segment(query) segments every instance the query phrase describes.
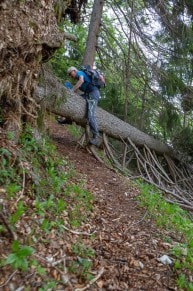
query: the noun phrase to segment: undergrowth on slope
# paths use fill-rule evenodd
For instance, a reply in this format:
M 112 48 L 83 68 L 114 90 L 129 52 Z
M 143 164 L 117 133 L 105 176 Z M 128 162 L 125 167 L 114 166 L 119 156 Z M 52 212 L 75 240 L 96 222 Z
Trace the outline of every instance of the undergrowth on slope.
M 171 243 L 170 253 L 168 255 L 173 257 L 173 268 L 178 275 L 177 282 L 178 287 L 184 290 L 193 290 L 192 273 L 193 275 L 193 223 L 192 216 L 187 212 L 181 208 L 177 205 L 168 203 L 164 198 L 162 193 L 157 188 L 153 186 L 138 180 L 137 182 L 137 186 L 140 190 L 139 200 L 142 207 L 146 207 L 148 211 L 151 216 L 156 222 L 159 227 L 168 230 L 172 230 L 176 232 L 180 238 L 179 242 L 174 242 L 169 238 L 166 239 Z
M 0 288 L 5 286 L 10 282 L 5 280 L 9 273 L 15 276 L 24 272 L 26 276 L 29 272 L 31 280 L 26 280 L 27 283 L 26 290 L 30 290 L 32 281 L 35 286 L 41 290 L 46 290 L 61 285 L 68 285 L 68 280 L 63 278 L 65 256 L 70 256 L 69 262 L 65 262 L 65 267 L 66 273 L 71 272 L 76 273 L 77 277 L 83 281 L 87 281 L 91 279 L 90 272 L 92 268 L 92 263 L 91 258 L 94 254 L 93 250 L 84 245 L 84 241 L 80 241 L 80 236 L 73 238 L 74 244 L 68 243 L 68 236 L 73 232 L 73 228 L 81 227 L 86 222 L 92 210 L 93 197 L 88 191 L 84 189 L 84 180 L 73 182 L 75 175 L 73 168 L 63 157 L 58 156 L 54 146 L 45 136 L 39 136 L 32 128 L 27 127 L 25 131 L 21 136 L 19 146 L 14 150 L 9 146 L 0 149 L 0 170 L 1 174 L 0 179 L 0 233 L 1 237 L 0 254 L 0 263 L 1 271 Z M 63 259 L 55 265 L 51 265 L 57 260 L 49 250 L 54 248 L 59 249 L 60 255 Z M 57 272 L 52 271 L 55 268 Z

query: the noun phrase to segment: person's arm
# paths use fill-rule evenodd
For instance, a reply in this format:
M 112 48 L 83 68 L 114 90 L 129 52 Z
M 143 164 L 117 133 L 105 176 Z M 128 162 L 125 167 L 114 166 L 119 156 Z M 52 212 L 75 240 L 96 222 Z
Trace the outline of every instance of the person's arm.
M 80 87 L 84 82 L 84 77 L 82 76 L 80 76 L 78 81 L 77 82 L 73 87 L 73 91 L 75 91 L 80 88 Z

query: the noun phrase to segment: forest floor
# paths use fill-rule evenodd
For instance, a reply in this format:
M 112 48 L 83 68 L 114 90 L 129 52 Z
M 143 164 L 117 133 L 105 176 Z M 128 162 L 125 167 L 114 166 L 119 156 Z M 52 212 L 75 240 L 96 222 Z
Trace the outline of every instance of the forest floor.
M 49 130 L 58 150 L 64 157 L 68 157 L 73 164 L 77 173 L 86 180 L 85 186 L 94 196 L 94 215 L 90 219 L 89 223 L 96 232 L 95 239 L 92 243 L 91 247 L 95 250 L 96 260 L 95 265 L 99 273 L 102 267 L 104 271 L 96 283 L 89 287 L 88 290 L 163 290 L 177 290 L 175 282 L 175 276 L 170 266 L 162 264 L 158 259 L 162 256 L 168 253 L 170 244 L 164 241 L 164 238 L 171 237 L 175 242 L 175 234 L 158 229 L 154 221 L 148 215 L 146 209 L 140 207 L 136 198 L 140 191 L 125 177 L 108 168 L 95 159 L 95 157 L 85 149 L 77 145 L 76 141 L 68 131 L 66 126 L 51 122 L 49 125 Z
M 100 163 L 87 149 L 80 146 L 70 132 L 67 125 L 61 126 L 51 118 L 47 123 L 50 135 L 56 146 L 58 153 L 73 165 L 75 171 L 71 181 L 75 184 L 80 184 L 84 181 L 83 187 L 94 195 L 93 210 L 86 224 L 75 230 L 69 227 L 59 236 L 53 230 L 47 234 L 43 233 L 38 224 L 39 218 L 33 214 L 34 198 L 27 198 L 28 210 L 17 225 L 17 232 L 20 242 L 26 243 L 25 237 L 29 237 L 29 230 L 34 229 L 33 237 L 31 239 L 39 237 L 35 244 L 36 256 L 43 266 L 47 264 L 46 269 L 50 278 L 65 282 L 64 273 L 59 269 L 58 265 L 50 267 L 46 258 L 50 257 L 59 262 L 63 254 L 68 254 L 73 243 L 79 240 L 90 247 L 95 251 L 92 267 L 94 281 L 88 286 L 77 279 L 79 274 L 69 275 L 67 284 L 60 284 L 55 288 L 42 287 L 42 276 L 38 276 L 35 269 L 27 273 L 13 270 L 8 264 L 0 270 L 0 290 L 6 291 L 15 290 L 19 291 L 24 290 L 62 290 L 66 291 L 83 290 L 97 291 L 112 290 L 130 290 L 151 291 L 179 290 L 175 284 L 176 276 L 171 265 L 165 265 L 158 260 L 162 255 L 169 255 L 169 250 L 172 242 L 178 241 L 177 234 L 158 228 L 146 209 L 140 206 L 137 198 L 139 191 L 129 179 Z M 6 237 L 0 237 L 0 256 L 6 258 L 11 250 Z M 11 201 L 7 201 L 4 207 L 9 210 Z M 94 238 L 89 237 L 87 233 L 94 233 Z M 2 195 L 2 200 L 7 198 Z

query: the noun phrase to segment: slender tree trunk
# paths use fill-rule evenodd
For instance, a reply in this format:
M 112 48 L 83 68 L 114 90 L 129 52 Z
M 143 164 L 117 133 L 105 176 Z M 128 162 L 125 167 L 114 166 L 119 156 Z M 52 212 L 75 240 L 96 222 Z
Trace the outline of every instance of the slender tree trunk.
M 125 98 L 124 103 L 124 121 L 127 122 L 128 120 L 128 106 L 129 100 L 128 102 L 129 96 L 129 87 L 128 72 L 126 72 L 125 77 L 124 94 L 124 100 Z
M 185 128 L 186 127 L 187 115 L 186 111 L 184 111 L 183 120 L 183 128 Z
M 147 83 L 145 83 L 144 88 L 143 94 L 141 99 L 142 99 L 141 114 L 139 126 L 140 130 L 143 130 L 144 126 L 144 121 L 145 107 L 146 93 Z
M 86 46 L 85 52 L 83 58 L 82 64 L 84 65 L 88 64 L 92 66 L 93 68 L 94 62 L 96 49 L 97 45 L 98 35 L 99 32 L 102 15 L 103 8 L 104 4 L 104 0 L 95 0 L 94 3 L 91 18 L 89 29 Z
M 132 33 L 132 20 L 131 23 L 128 28 L 129 30 L 128 35 L 128 50 L 127 55 L 125 61 L 125 94 L 124 111 L 124 121 L 127 122 L 128 120 L 128 112 L 129 94 L 130 81 L 131 73 L 131 51 Z M 133 1 L 132 3 L 132 7 L 131 8 L 133 13 Z M 132 16 L 132 13 L 131 14 Z

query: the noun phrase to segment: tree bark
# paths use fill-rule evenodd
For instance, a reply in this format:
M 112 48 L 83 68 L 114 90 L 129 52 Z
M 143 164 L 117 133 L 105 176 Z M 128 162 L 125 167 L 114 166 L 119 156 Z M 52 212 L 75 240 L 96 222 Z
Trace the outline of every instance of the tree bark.
M 86 107 L 86 103 L 84 99 L 78 95 L 67 89 L 53 76 L 51 74 L 45 75 L 46 81 L 46 87 L 37 87 L 35 94 L 35 98 L 36 98 L 38 102 L 44 102 L 47 109 L 55 114 L 70 118 L 80 125 L 85 127 L 86 123 L 85 112 Z M 99 127 L 100 132 L 103 132 L 112 137 L 118 139 L 122 139 L 126 140 L 128 137 L 132 140 L 135 145 L 140 146 L 147 145 L 151 149 L 158 153 L 166 153 L 169 155 L 174 156 L 174 154 L 169 146 L 156 139 L 125 122 L 104 110 L 98 107 L 96 114 L 97 120 Z

